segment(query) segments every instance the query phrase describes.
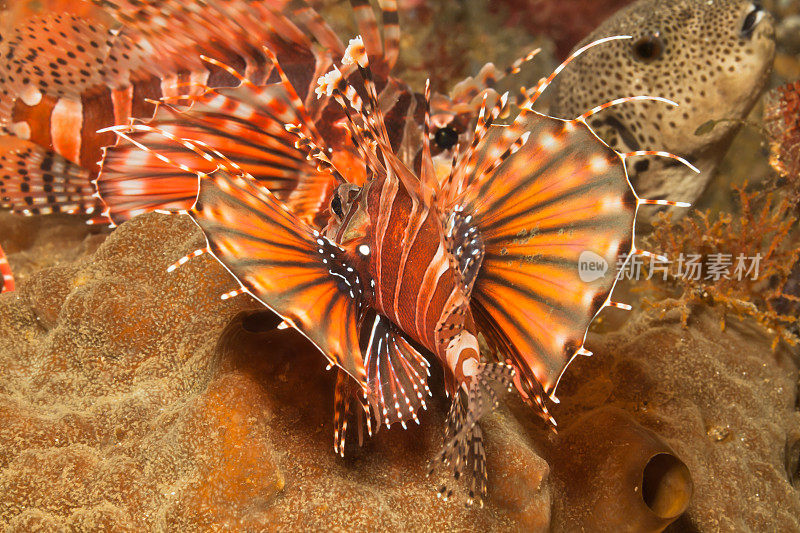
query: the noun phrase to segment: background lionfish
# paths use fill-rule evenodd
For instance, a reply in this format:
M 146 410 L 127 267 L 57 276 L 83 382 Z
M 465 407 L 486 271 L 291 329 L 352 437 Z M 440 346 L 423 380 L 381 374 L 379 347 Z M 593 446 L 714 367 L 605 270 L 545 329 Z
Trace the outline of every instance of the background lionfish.
M 344 54 L 344 45 L 323 19 L 303 0 L 257 0 L 242 2 L 183 0 L 150 1 L 128 0 L 28 0 L 11 2 L 0 14 L 0 50 L 5 60 L 0 66 L 0 207 L 28 215 L 56 213 L 96 214 L 92 222 L 116 224 L 160 205 L 152 199 L 162 197 L 166 203 L 193 200 L 197 184 L 173 172 L 169 179 L 145 160 L 129 161 L 162 178 L 135 182 L 128 175 L 121 185 L 115 180 L 114 165 L 125 163 L 125 149 L 116 152 L 109 162 L 100 200 L 92 180 L 98 177 L 103 150 L 118 140 L 109 127 L 130 123 L 131 118 L 151 118 L 163 97 L 176 105 L 186 101 L 175 97 L 184 94 L 198 95 L 209 88 L 238 86 L 241 74 L 256 84 L 279 81 L 269 56 L 276 55 L 300 97 L 307 97 L 316 78 Z M 378 62 L 378 78 L 383 84 L 397 57 L 398 31 L 395 1 L 384 2 L 385 43 L 381 40 L 374 14 L 366 2 L 354 2 L 357 22 Z M 0 272 L 3 276 L 3 292 L 15 288 L 11 271 L 0 248 Z M 304 180 L 304 189 L 330 189 L 329 180 Z M 277 194 L 281 190 L 275 174 L 263 177 Z M 311 112 L 322 114 L 326 108 L 325 102 L 314 100 Z M 262 177 L 251 167 L 253 176 Z
M 312 341 L 338 370 L 335 399 L 335 451 L 344 454 L 349 415 L 356 415 L 359 436 L 381 426 L 416 421 L 425 404 L 429 359 L 434 356 L 444 369 L 446 390 L 452 401 L 445 431 L 446 444 L 434 463 L 448 464 L 455 479 L 465 478 L 471 502 L 487 496 L 487 473 L 479 419 L 499 403 L 494 386 L 514 387 L 552 424 L 544 398 L 554 399 L 558 379 L 572 358 L 590 353 L 582 346 L 589 324 L 604 306 L 621 306 L 609 298 L 617 276 L 618 256 L 644 252 L 633 247 L 633 226 L 637 210 L 642 204 L 678 205 L 668 201 L 639 199 L 626 179 L 625 158 L 598 139 L 584 121 L 594 113 L 611 105 L 648 97 L 621 98 L 566 121 L 534 112 L 531 106 L 567 62 L 538 86 L 510 125 L 494 124 L 507 104 L 507 94 L 481 106 L 469 145 L 455 151 L 447 173 L 438 172 L 431 153 L 430 92 L 425 90 L 421 155 L 410 160 L 399 155 L 375 85 L 367 43 L 360 37 L 351 41 L 340 65 L 319 78 L 316 95 L 339 104 L 350 143 L 332 147 L 318 129 L 288 79 L 260 87 L 243 77 L 238 88 L 208 91 L 185 110 L 163 107 L 153 122 L 115 131 L 146 136 L 132 142 L 150 159 L 198 174 L 200 187 L 191 209 L 177 212 L 190 215 L 204 231 L 209 245 L 176 261 L 170 271 L 200 254 L 211 253 L 238 280 L 240 287 L 221 296 L 251 295 Z M 325 205 L 291 192 L 282 198 L 249 173 L 245 154 L 256 154 L 259 173 L 284 172 L 287 163 L 308 167 L 283 177 L 301 181 L 310 175 L 330 175 L 338 184 Z M 585 252 L 611 266 L 594 280 L 582 281 L 577 264 Z M 193 168 L 173 160 L 190 152 L 204 167 Z M 166 140 L 183 151 L 159 153 Z M 481 350 L 478 335 L 483 334 L 492 350 Z M 445 484 L 439 493 L 446 498 L 453 492 Z M 117 171 L 122 182 L 129 171 L 121 166 Z M 280 130 L 293 136 L 289 144 Z

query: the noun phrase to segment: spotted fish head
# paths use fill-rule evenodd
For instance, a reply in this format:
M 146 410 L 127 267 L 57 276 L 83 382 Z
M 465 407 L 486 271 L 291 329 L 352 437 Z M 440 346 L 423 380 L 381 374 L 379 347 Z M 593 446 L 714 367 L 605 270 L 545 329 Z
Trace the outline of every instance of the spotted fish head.
M 623 96 L 650 95 L 668 98 L 679 105 L 674 107 L 658 102 L 636 102 L 607 109 L 593 116 L 590 124 L 607 143 L 619 151 L 651 150 L 657 147 L 687 158 L 704 172 L 698 177 L 674 165 L 673 161 L 632 160 L 629 170 L 638 191 L 651 198 L 674 198 L 692 202 L 701 194 L 739 125 L 755 103 L 768 77 L 775 51 L 773 19 L 759 5 L 748 0 L 641 0 L 614 15 L 599 27 L 581 44 L 612 35 L 630 35 L 632 39 L 616 41 L 589 51 L 578 59 L 573 68 L 567 69 L 555 87 L 554 114 L 571 118 L 585 110 Z M 709 121 L 721 121 L 716 127 L 701 135 L 694 135 L 698 127 Z

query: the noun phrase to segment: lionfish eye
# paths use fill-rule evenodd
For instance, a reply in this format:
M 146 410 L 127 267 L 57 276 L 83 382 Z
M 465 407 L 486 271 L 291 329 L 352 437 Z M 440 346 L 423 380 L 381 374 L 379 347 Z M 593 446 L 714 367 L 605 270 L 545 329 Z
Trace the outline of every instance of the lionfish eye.
M 331 201 L 331 209 L 340 219 L 344 217 L 342 202 L 338 192 L 336 192 L 333 197 Z
M 434 141 L 437 146 L 442 149 L 445 150 L 452 148 L 458 141 L 458 132 L 451 126 L 446 126 L 437 130 L 434 135 Z
M 636 59 L 642 61 L 647 62 L 655 60 L 660 58 L 664 51 L 664 44 L 658 33 L 646 35 L 636 40 L 633 44 L 633 52 Z
M 741 38 L 749 38 L 752 34 L 757 24 L 763 17 L 763 9 L 759 4 L 755 3 L 751 5 L 750 10 L 745 17 L 740 32 Z

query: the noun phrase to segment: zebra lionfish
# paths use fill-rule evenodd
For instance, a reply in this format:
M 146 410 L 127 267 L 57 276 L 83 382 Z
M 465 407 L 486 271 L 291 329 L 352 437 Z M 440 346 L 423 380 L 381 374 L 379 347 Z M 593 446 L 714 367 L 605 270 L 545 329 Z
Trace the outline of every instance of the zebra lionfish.
M 124 147 L 108 159 L 99 200 L 96 186 L 91 182 L 99 176 L 98 162 L 118 138 L 109 127 L 130 124 L 132 118 L 151 118 L 164 98 L 177 105 L 187 101 L 175 97 L 185 94 L 198 95 L 205 89 L 236 86 L 242 74 L 257 85 L 279 80 L 268 57 L 277 56 L 295 87 L 305 96 L 318 76 L 344 53 L 345 46 L 318 13 L 303 0 L 250 0 L 246 1 L 150 0 L 16 0 L 0 7 L 0 52 L 5 60 L 0 65 L 0 208 L 26 215 L 57 213 L 93 214 L 91 222 L 116 224 L 156 207 L 175 206 L 182 198 L 190 205 L 197 185 L 174 173 L 167 178 L 151 167 L 152 180 L 115 179 L 114 164 L 137 163 L 125 160 Z M 384 83 L 397 57 L 398 31 L 395 1 L 383 2 L 385 43 L 381 40 L 374 14 L 366 2 L 354 1 L 357 23 L 378 60 L 378 81 Z M 324 196 L 332 187 L 328 178 L 302 181 L 306 196 Z M 3 275 L 2 291 L 14 289 L 12 273 L 0 248 L 0 271 Z M 248 169 L 279 195 L 279 175 L 261 176 L 256 169 Z M 314 101 L 313 114 L 326 112 L 325 101 Z M 226 62 L 223 69 L 215 60 L 202 60 L 206 56 Z
M 117 222 L 153 208 L 189 214 L 205 232 L 209 246 L 176 261 L 171 270 L 202 253 L 212 253 L 241 284 L 222 298 L 248 292 L 309 338 L 337 368 L 334 448 L 343 455 L 349 420 L 355 414 L 359 436 L 396 423 L 418 422 L 426 401 L 428 369 L 434 357 L 441 364 L 452 403 L 445 430 L 446 444 L 434 463 L 450 465 L 454 477 L 467 480 L 470 501 L 483 501 L 488 489 L 480 418 L 498 405 L 495 384 L 516 390 L 555 426 L 545 401 L 554 400 L 559 377 L 571 359 L 588 352 L 582 345 L 589 323 L 611 300 L 619 253 L 641 252 L 633 247 L 633 223 L 640 204 L 674 204 L 637 198 L 626 177 L 625 158 L 645 153 L 618 154 L 601 142 L 584 122 L 596 111 L 637 98 L 618 99 L 567 121 L 538 114 L 531 106 L 564 65 L 527 97 L 511 124 L 497 124 L 508 96 L 479 100 L 477 121 L 464 142 L 431 116 L 431 96 L 426 90 L 420 155 L 408 154 L 404 142 L 418 98 L 387 74 L 398 54 L 396 2 L 383 1 L 386 42 L 382 44 L 369 2 L 352 0 L 362 36 L 346 47 L 302 1 L 203 2 L 204 9 L 223 9 L 222 16 L 206 16 L 185 8 L 195 0 L 94 2 L 116 15 L 123 28 L 110 32 L 92 59 L 112 69 L 66 76 L 60 66 L 75 65 L 70 54 L 49 65 L 23 47 L 33 39 L 24 31 L 13 39 L 19 67 L 28 69 L 38 84 L 38 95 L 21 79 L 3 79 L 3 90 L 19 91 L 13 111 L 0 106 L 0 119 L 12 115 L 5 154 L 27 171 L 24 175 L 4 159 L 4 206 L 27 211 L 88 210 L 98 206 L 85 183 L 96 172 L 67 139 L 81 139 L 79 152 L 111 143 L 97 141 L 88 126 L 121 136 L 120 145 L 103 151 L 103 169 L 96 183 L 106 216 Z M 69 51 L 80 58 L 92 45 L 83 34 L 96 32 L 71 18 L 58 24 L 77 46 Z M 592 281 L 581 280 L 577 265 L 586 251 L 612 266 Z M 151 123 L 123 125 L 139 106 L 162 96 Z M 149 79 L 138 68 L 142 50 L 150 51 L 146 61 L 167 68 Z M 430 141 L 453 156 L 444 172 Z M 152 22 L 164 15 L 181 29 L 171 32 Z M 291 5 L 304 33 L 280 13 Z M 104 123 L 82 113 L 94 108 L 107 110 Z M 50 89 L 65 77 L 72 80 L 70 89 Z M 185 42 L 207 34 L 207 43 Z M 446 499 L 452 492 L 445 484 L 439 492 Z M 492 349 L 480 349 L 479 333 Z M 111 107 L 96 106 L 98 95 Z M 218 48 L 228 41 L 242 46 Z M 198 54 L 212 56 L 198 64 Z
M 606 306 L 628 307 L 610 300 L 622 255 L 647 254 L 633 245 L 633 224 L 641 205 L 684 205 L 667 201 L 639 199 L 626 176 L 625 159 L 634 155 L 676 156 L 660 152 L 618 154 L 596 137 L 585 120 L 609 106 L 640 99 L 667 100 L 645 96 L 620 98 L 567 121 L 533 111 L 533 103 L 579 50 L 533 91 L 509 125 L 497 122 L 508 101 L 507 94 L 481 105 L 468 147 L 456 148 L 447 173 L 437 172 L 431 153 L 431 95 L 426 87 L 421 152 L 416 165 L 397 155 L 378 94 L 365 40 L 351 39 L 340 64 L 319 78 L 315 93 L 340 105 L 353 150 L 345 157 L 320 134 L 286 76 L 277 84 L 259 87 L 244 78 L 237 89 L 210 92 L 188 110 L 138 130 L 155 136 L 139 147 L 156 157 L 159 134 L 214 163 L 209 171 L 197 170 L 198 194 L 190 210 L 167 211 L 190 216 L 206 234 L 207 246 L 174 262 L 169 271 L 202 254 L 212 254 L 240 284 L 222 299 L 247 292 L 307 337 L 337 369 L 334 450 L 343 455 L 349 418 L 355 414 L 359 436 L 396 423 L 418 422 L 428 391 L 427 379 L 432 357 L 441 364 L 451 405 L 447 420 L 444 446 L 431 465 L 448 465 L 454 478 L 466 482 L 469 504 L 487 496 L 487 472 L 480 419 L 499 404 L 496 386 L 516 390 L 554 426 L 546 401 L 554 401 L 559 378 L 572 358 L 591 353 L 583 347 L 586 331 L 593 318 Z M 336 185 L 325 206 L 275 194 L 205 139 L 210 136 L 257 153 L 259 142 L 269 140 L 272 159 L 259 158 L 263 167 L 283 171 L 285 163 L 306 160 L 313 172 L 332 176 Z M 585 254 L 610 266 L 596 276 L 585 280 L 578 270 Z M 453 492 L 448 483 L 438 490 L 446 500 Z M 290 145 L 275 127 L 278 122 L 293 140 Z M 485 338 L 491 350 L 481 349 L 479 334 Z M 162 162 L 191 170 L 164 156 Z

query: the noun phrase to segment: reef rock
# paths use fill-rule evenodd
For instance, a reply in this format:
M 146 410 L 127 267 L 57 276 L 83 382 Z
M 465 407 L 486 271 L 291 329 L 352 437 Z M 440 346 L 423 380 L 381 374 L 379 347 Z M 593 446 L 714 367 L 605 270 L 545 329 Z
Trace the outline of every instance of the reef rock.
M 692 315 L 687 329 L 682 328 L 678 311 L 657 319 L 656 312 L 639 315 L 614 334 L 590 335 L 588 345 L 595 355 L 576 360 L 564 376 L 559 393 L 562 403 L 553 411 L 566 435 L 588 413 L 602 413 L 613 407 L 663 438 L 687 466 L 694 482 L 694 493 L 687 511 L 667 531 L 800 531 L 800 494 L 797 489 L 800 448 L 800 413 L 798 409 L 798 355 L 783 347 L 773 354 L 769 338 L 760 327 L 730 320 L 724 332 L 714 310 L 706 309 Z M 555 446 L 544 455 L 550 462 L 554 478 L 553 494 L 562 494 L 567 484 L 595 483 L 585 490 L 591 494 L 620 490 L 613 478 L 606 482 L 591 476 L 565 478 L 561 473 L 569 471 L 561 465 L 573 461 Z M 555 530 L 574 531 L 574 502 L 561 498 L 553 498 Z M 604 432 L 594 432 L 594 438 L 601 439 Z
M 730 319 L 724 332 L 713 309 L 696 312 L 685 330 L 677 316 L 656 317 L 658 310 L 639 313 L 613 332 L 589 334 L 588 346 L 596 355 L 574 361 L 559 386 L 560 403 L 552 410 L 560 426 L 556 436 L 515 396 L 507 396 L 506 407 L 484 420 L 491 491 L 485 508 L 464 508 L 463 499 L 442 503 L 434 491 L 447 475 L 439 470 L 427 479 L 427 463 L 441 446 L 447 400 L 437 391 L 418 427 L 383 429 L 360 449 L 351 434 L 346 459 L 334 455 L 332 444 L 334 372 L 326 372 L 324 358 L 299 333 L 274 329 L 277 319 L 246 296 L 223 301 L 218 297 L 236 286 L 226 271 L 209 256 L 197 257 L 169 274 L 166 267 L 205 242 L 188 217 L 150 214 L 124 224 L 107 237 L 46 220 L 21 239 L 11 256 L 25 279 L 17 292 L 0 295 L 0 524 L 9 531 L 108 530 L 199 530 L 329 529 L 586 531 L 661 530 L 688 503 L 688 509 L 667 531 L 800 531 L 799 485 L 800 425 L 796 355 L 783 347 L 773 354 L 765 331 Z M 442 391 L 440 370 L 432 370 L 431 390 Z M 42 252 L 38 272 L 32 259 Z
M 342 460 L 332 450 L 334 372 L 326 372 L 324 358 L 304 338 L 290 330 L 266 330 L 275 320 L 247 296 L 224 301 L 218 297 L 236 286 L 230 275 L 208 255 L 196 258 L 169 274 L 165 269 L 179 257 L 205 244 L 201 233 L 187 217 L 150 214 L 121 225 L 90 255 L 86 244 L 103 238 L 75 236 L 65 248 L 62 262 L 26 276 L 18 291 L 0 296 L 0 412 L 0 523 L 9 531 L 103 530 L 134 531 L 161 529 L 182 531 L 290 529 L 300 524 L 309 529 L 459 529 L 547 531 L 551 502 L 549 468 L 515 418 L 504 410 L 485 421 L 492 497 L 485 508 L 465 508 L 461 501 L 441 502 L 434 491 L 444 472 L 426 479 L 427 463 L 441 446 L 446 404 L 442 397 L 432 399 L 419 427 L 385 430 Z M 33 234 L 12 257 L 18 259 L 38 237 Z

